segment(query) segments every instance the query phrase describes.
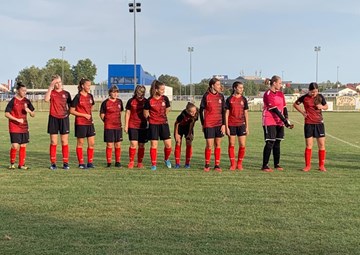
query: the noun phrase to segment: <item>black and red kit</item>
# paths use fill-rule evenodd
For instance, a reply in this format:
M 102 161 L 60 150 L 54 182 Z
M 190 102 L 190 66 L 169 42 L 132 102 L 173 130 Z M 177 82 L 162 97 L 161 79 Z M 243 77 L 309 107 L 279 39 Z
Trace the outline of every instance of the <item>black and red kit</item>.
M 74 98 L 70 106 L 76 109 L 74 110 L 80 113 L 92 115 L 92 107 L 95 103 L 94 100 L 93 95 L 89 93 L 85 96 L 80 93 L 78 93 Z M 93 119 L 92 116 L 89 120 L 84 117 L 80 116 L 75 116 L 75 125 L 92 125 L 93 123 Z
M 23 124 L 13 120 L 9 120 L 9 133 L 27 133 L 28 131 L 28 125 L 26 107 L 30 109 L 32 111 L 36 110 L 35 109 L 29 100 L 26 98 L 19 99 L 15 97 L 13 97 L 9 102 L 6 107 L 5 112 L 9 112 L 13 117 L 24 120 Z
M 119 129 L 122 127 L 121 118 L 121 112 L 124 110 L 122 100 L 117 98 L 115 101 L 108 99 L 102 102 L 100 109 L 100 113 L 105 114 L 104 120 L 104 129 Z
M 246 123 L 245 115 L 245 111 L 249 109 L 248 107 L 248 103 L 246 98 L 242 96 L 238 97 L 231 95 L 231 96 L 227 98 L 225 105 L 225 109 L 229 110 L 228 123 L 229 126 L 238 126 L 245 125 Z
M 144 108 L 145 110 L 149 110 L 149 124 L 158 124 L 156 125 L 163 124 L 167 124 L 168 120 L 167 121 L 166 109 L 170 107 L 170 102 L 168 98 L 168 97 L 164 95 L 157 99 L 151 96 L 145 104 Z
M 225 125 L 225 104 L 224 95 L 220 93 L 213 93 L 208 90 L 203 96 L 200 105 L 200 117 L 203 128 L 209 128 L 218 127 L 224 125 Z

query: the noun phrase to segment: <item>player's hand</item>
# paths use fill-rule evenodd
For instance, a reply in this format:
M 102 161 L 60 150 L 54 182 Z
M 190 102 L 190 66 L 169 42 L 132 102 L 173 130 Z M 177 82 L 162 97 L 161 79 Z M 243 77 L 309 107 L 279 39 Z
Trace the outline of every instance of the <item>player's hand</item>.
M 128 128 L 125 124 L 124 128 L 124 132 L 127 133 L 128 133 Z
M 249 135 L 250 134 L 249 129 L 250 128 L 246 128 L 246 135 Z
M 227 126 L 226 131 L 226 135 L 229 136 L 230 136 L 230 130 Z
M 24 122 L 24 119 L 18 119 L 17 121 L 21 124 L 25 123 Z
M 192 134 L 188 134 L 190 135 L 187 135 L 186 140 L 193 141 L 193 137 L 194 138 Z
M 290 129 L 293 129 L 294 128 L 294 124 L 291 124 L 289 120 L 287 118 L 284 123 L 286 125 L 284 126 Z
M 175 134 L 175 142 L 178 144 L 182 143 L 181 142 L 181 136 L 179 134 Z
M 91 118 L 91 115 L 87 114 L 84 114 L 84 117 L 88 120 L 92 119 Z
M 226 129 L 224 124 L 223 126 L 222 124 L 221 129 L 221 133 L 224 134 L 225 134 Z

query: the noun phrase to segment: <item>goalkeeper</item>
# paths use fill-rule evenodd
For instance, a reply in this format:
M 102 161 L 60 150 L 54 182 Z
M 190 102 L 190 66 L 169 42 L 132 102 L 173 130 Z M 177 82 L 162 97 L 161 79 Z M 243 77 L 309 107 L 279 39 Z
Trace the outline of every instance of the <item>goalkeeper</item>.
M 277 171 L 282 171 L 283 169 L 280 165 L 280 143 L 284 138 L 284 126 L 291 129 L 294 127 L 288 119 L 288 115 L 285 98 L 283 92 L 281 91 L 282 83 L 281 78 L 275 75 L 270 79 L 266 79 L 264 83 L 270 87 L 264 94 L 263 99 L 263 109 L 262 120 L 263 128 L 264 132 L 265 144 L 263 151 L 263 159 L 262 170 L 265 172 L 272 172 L 273 170 L 268 165 L 271 153 L 273 151 L 274 167 Z

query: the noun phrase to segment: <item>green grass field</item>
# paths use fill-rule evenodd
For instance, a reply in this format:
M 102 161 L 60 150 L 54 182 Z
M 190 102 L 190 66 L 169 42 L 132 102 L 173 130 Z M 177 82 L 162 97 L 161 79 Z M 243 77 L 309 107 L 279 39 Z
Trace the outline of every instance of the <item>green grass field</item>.
M 49 162 L 48 152 L 49 138 L 46 133 L 47 113 L 39 113 L 30 123 L 31 140 L 27 150 L 27 165 L 32 168 L 27 171 L 18 170 L 12 171 L 7 170 L 8 162 L 9 138 L 6 119 L 1 116 L 0 147 L 0 254 L 219 254 L 360 254 L 360 178 L 359 163 L 360 147 L 358 135 L 360 122 L 359 113 L 325 113 L 327 140 L 327 173 L 317 172 L 317 148 L 313 152 L 313 170 L 308 173 L 302 172 L 304 146 L 302 118 L 299 113 L 290 112 L 290 117 L 296 125 L 294 130 L 286 130 L 286 139 L 282 143 L 282 160 L 283 172 L 264 173 L 260 171 L 262 159 L 263 139 L 260 113 L 251 112 L 250 117 L 250 135 L 247 141 L 247 151 L 242 172 L 228 172 L 227 139 L 223 138 L 222 167 L 224 171 L 220 174 L 213 171 L 206 173 L 202 172 L 203 162 L 204 140 L 198 123 L 196 128 L 192 166 L 190 170 L 165 169 L 162 163 L 163 153 L 161 144 L 158 158 L 159 166 L 156 172 L 149 170 L 148 148 L 145 159 L 147 170 L 105 168 L 105 145 L 102 141 L 102 126 L 99 118 L 95 118 L 97 131 L 94 170 L 80 170 L 76 168 L 75 139 L 71 133 L 71 170 L 48 170 Z M 122 164 L 127 165 L 128 143 L 126 135 L 123 143 Z M 169 122 L 173 122 L 178 113 L 171 113 Z M 58 148 L 58 161 L 62 157 Z

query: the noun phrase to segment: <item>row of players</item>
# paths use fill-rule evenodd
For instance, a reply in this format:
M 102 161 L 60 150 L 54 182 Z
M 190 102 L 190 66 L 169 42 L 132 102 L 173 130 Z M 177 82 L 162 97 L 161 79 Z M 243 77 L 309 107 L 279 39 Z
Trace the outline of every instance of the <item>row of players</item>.
M 122 133 L 123 129 L 130 139 L 128 168 L 134 168 L 137 149 L 137 168 L 143 168 L 143 161 L 145 150 L 145 145 L 150 139 L 151 170 L 157 170 L 157 157 L 158 139 L 162 140 L 164 144 L 164 160 L 166 167 L 171 168 L 170 155 L 172 151 L 171 136 L 167 116 L 170 109 L 170 101 L 164 94 L 166 85 L 155 79 L 150 87 L 150 97 L 145 99 L 145 86 L 137 85 L 133 97 L 126 103 L 125 124 L 122 129 L 121 113 L 124 109 L 122 101 L 118 97 L 120 92 L 116 86 L 109 89 L 109 98 L 102 102 L 100 109 L 100 117 L 104 124 L 104 141 L 106 145 L 106 155 L 107 167 L 111 166 L 113 150 L 115 151 L 115 167 L 120 167 Z M 196 121 L 200 118 L 206 142 L 204 171 L 209 173 L 211 153 L 213 147 L 215 161 L 214 170 L 220 172 L 221 139 L 225 134 L 229 137 L 228 153 L 230 161 L 230 170 L 243 170 L 242 162 L 245 155 L 246 137 L 249 133 L 248 104 L 246 98 L 242 95 L 244 88 L 242 82 L 235 82 L 232 86 L 232 95 L 225 101 L 220 80 L 214 78 L 209 81 L 209 89 L 203 96 L 199 110 L 194 104 L 189 102 L 186 107 L 176 119 L 174 127 L 175 148 L 174 152 L 175 160 L 175 168 L 180 168 L 182 137 L 186 139 L 186 153 L 185 168 L 190 168 L 190 162 L 192 155 L 192 143 L 194 136 L 193 130 Z M 69 169 L 69 148 L 68 143 L 69 129 L 69 113 L 75 116 L 76 153 L 80 169 L 94 168 L 93 161 L 94 155 L 95 131 L 92 115 L 92 108 L 95 103 L 90 90 L 91 81 L 87 79 L 81 79 L 78 86 L 78 94 L 71 100 L 70 94 L 63 89 L 60 76 L 54 75 L 45 97 L 45 101 L 50 103 L 50 110 L 47 130 L 50 135 L 50 169 L 57 170 L 56 155 L 59 134 L 61 138 L 63 169 Z M 266 81 L 270 88 L 264 95 L 263 124 L 265 141 L 262 170 L 266 172 L 274 171 L 267 165 L 272 151 L 273 152 L 275 169 L 284 170 L 280 165 L 280 142 L 284 137 L 284 127 L 293 128 L 288 119 L 285 98 L 281 90 L 281 79 L 277 75 Z M 319 169 L 325 172 L 325 131 L 321 111 L 328 108 L 323 96 L 318 93 L 317 83 L 310 83 L 309 88 L 309 93 L 299 98 L 294 104 L 295 109 L 304 115 L 305 121 L 305 136 L 306 142 L 305 159 L 306 165 L 303 171 L 309 171 L 311 167 L 311 152 L 314 136 L 317 140 L 319 149 Z M 29 169 L 25 164 L 26 152 L 26 145 L 29 141 L 27 114 L 34 118 L 34 107 L 26 97 L 26 85 L 17 82 L 16 95 L 8 104 L 5 111 L 5 115 L 9 120 L 9 129 L 11 144 L 9 169 L 15 169 L 16 154 L 19 150 L 18 169 Z M 85 164 L 83 150 L 85 139 L 87 143 L 87 163 Z M 235 157 L 235 149 L 236 139 L 239 145 L 237 161 Z M 304 108 L 300 108 L 300 104 L 304 104 Z

